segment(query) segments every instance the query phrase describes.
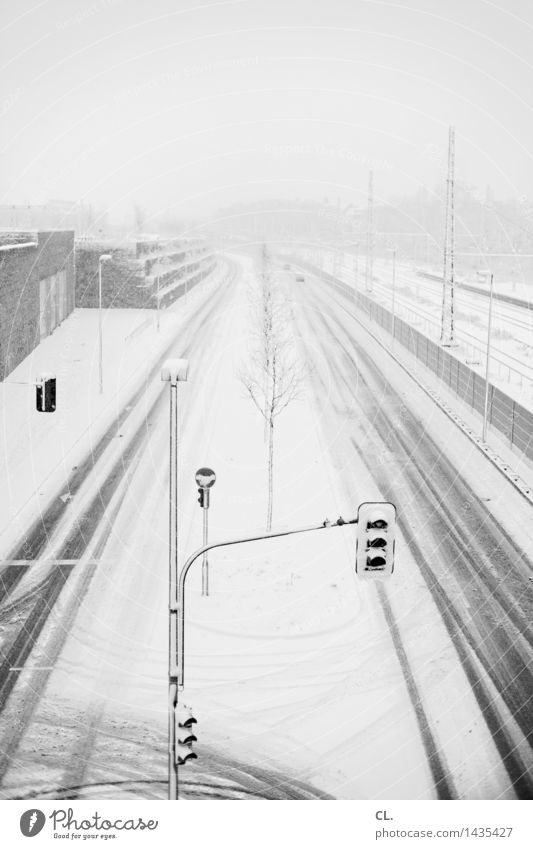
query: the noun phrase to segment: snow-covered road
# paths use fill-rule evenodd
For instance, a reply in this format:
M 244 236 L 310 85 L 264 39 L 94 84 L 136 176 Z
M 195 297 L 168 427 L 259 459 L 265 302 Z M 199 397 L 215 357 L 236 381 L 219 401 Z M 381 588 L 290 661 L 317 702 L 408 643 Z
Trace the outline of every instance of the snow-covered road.
M 200 595 L 200 569 L 192 570 L 187 602 L 185 700 L 198 717 L 198 761 L 181 770 L 184 796 L 221 798 L 500 798 L 531 797 L 533 766 L 530 746 L 531 576 L 531 539 L 521 520 L 529 508 L 382 351 L 375 350 L 341 297 L 310 278 L 304 287 L 278 267 L 279 292 L 291 305 L 295 341 L 308 367 L 307 393 L 281 416 L 277 427 L 274 527 L 292 527 L 355 514 L 360 501 L 389 498 L 397 503 L 400 533 L 394 577 L 385 585 L 357 581 L 354 572 L 354 529 L 349 527 L 213 552 L 210 556 L 210 597 Z M 19 635 L 3 680 L 4 708 L 0 716 L 2 796 L 165 798 L 168 635 L 168 398 L 156 375 L 154 387 L 146 387 L 120 426 L 120 436 L 98 452 L 44 545 L 49 556 L 72 564 L 36 567 L 12 585 L 0 611 L 2 633 Z M 264 523 L 266 473 L 262 423 L 237 377 L 251 340 L 247 290 L 257 284 L 252 261 L 242 258 L 240 276 L 199 306 L 177 342 L 175 354 L 189 356 L 191 378 L 180 390 L 179 498 L 180 562 L 201 543 L 201 511 L 196 502 L 195 469 L 206 464 L 218 472 L 210 509 L 210 539 L 245 535 Z M 32 631 L 36 612 L 42 616 L 40 631 Z
M 470 683 L 453 683 L 454 694 L 471 689 L 518 794 L 530 798 L 531 751 L 530 746 L 532 680 L 530 675 L 532 598 L 530 588 L 532 545 L 525 516 L 522 533 L 513 538 L 507 531 L 513 509 L 522 517 L 528 508 L 495 474 L 488 496 L 486 472 L 472 447 L 415 388 L 398 366 L 365 334 L 360 324 L 352 319 L 352 303 L 308 275 L 305 293 L 300 295 L 296 314 L 306 319 L 301 338 L 322 344 L 323 356 L 312 358 L 323 367 L 315 369 L 316 395 L 324 430 L 330 434 L 329 446 L 340 467 L 348 468 L 357 457 L 365 466 L 365 492 L 377 485 L 380 496 L 397 503 L 403 542 L 398 559 L 402 566 L 397 583 L 405 579 L 404 571 L 412 557 L 412 575 L 422 576 L 439 612 L 429 606 L 424 627 L 420 630 L 420 610 L 415 611 L 414 677 L 421 680 L 420 701 L 429 703 L 427 721 L 441 741 L 443 762 L 448 763 L 449 775 L 458 796 L 470 795 L 477 780 L 490 774 L 489 764 L 479 764 L 475 753 L 488 757 L 491 747 L 483 743 L 468 752 L 471 775 L 467 777 L 466 764 L 453 768 L 447 740 L 446 722 L 455 727 L 455 738 L 473 742 L 471 723 L 475 713 L 459 702 L 452 717 L 441 709 L 450 696 L 444 685 L 439 700 L 427 685 L 428 664 L 447 668 L 437 655 L 420 663 L 429 646 L 435 647 L 439 627 L 444 625 Z M 397 647 L 404 638 L 409 646 L 414 606 L 422 602 L 413 586 L 406 609 L 399 605 Z M 341 477 L 352 490 L 357 477 L 351 473 Z M 502 525 L 491 510 L 491 501 L 496 501 Z M 394 598 L 397 582 L 388 584 Z M 357 486 L 354 501 L 363 495 Z M 445 674 L 455 675 L 452 663 Z

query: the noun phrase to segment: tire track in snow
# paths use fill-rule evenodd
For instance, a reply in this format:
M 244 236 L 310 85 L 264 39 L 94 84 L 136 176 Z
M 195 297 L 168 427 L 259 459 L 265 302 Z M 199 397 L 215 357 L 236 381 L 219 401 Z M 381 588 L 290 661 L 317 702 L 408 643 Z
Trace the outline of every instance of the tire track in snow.
M 487 627 L 481 634 L 466 626 L 456 603 L 445 590 L 432 570 L 427 564 L 427 559 L 412 535 L 410 523 L 405 520 L 405 492 L 400 498 L 383 467 L 369 468 L 385 497 L 404 505 L 398 517 L 398 523 L 440 611 L 502 760 L 519 798 L 533 798 L 533 781 L 502 716 L 499 712 L 471 657 L 472 649 L 486 672 L 493 680 L 499 692 L 513 714 L 518 710 L 517 719 L 526 738 L 531 735 L 532 691 L 528 666 L 516 652 L 514 667 L 509 671 L 505 653 L 515 650 L 513 638 L 498 646 L 491 657 L 486 653 Z M 381 406 L 375 403 L 375 394 L 366 385 L 367 397 L 361 408 L 366 420 L 370 421 L 378 437 L 386 446 L 393 439 L 414 468 L 405 463 L 401 473 L 415 492 L 419 492 L 421 483 L 429 488 L 428 496 L 435 509 L 432 521 L 440 522 L 434 536 L 439 542 L 451 535 L 454 546 L 453 561 L 457 560 L 468 577 L 472 574 L 472 561 L 476 558 L 466 556 L 464 543 L 459 534 L 453 534 L 454 514 L 449 513 L 446 522 L 441 515 L 443 502 L 437 486 L 424 470 L 428 468 L 428 458 L 418 459 L 418 443 L 415 452 L 407 445 L 398 428 L 392 428 Z M 364 379 L 346 347 L 356 348 L 364 364 L 397 398 L 398 405 L 403 402 L 365 352 L 337 320 L 334 331 L 323 315 L 332 308 L 325 302 L 318 317 L 322 325 L 342 346 L 358 378 L 357 383 L 340 374 L 346 391 L 357 404 L 362 404 L 354 391 L 354 386 L 364 384 Z M 368 467 L 368 455 L 352 437 L 351 444 Z M 468 487 L 472 500 L 479 501 L 454 469 L 453 482 Z M 484 530 L 485 543 L 494 522 L 492 518 Z M 505 605 L 515 619 L 521 616 L 512 605 Z M 513 546 L 512 540 L 502 531 L 502 537 L 507 545 Z M 486 505 L 480 502 L 480 512 L 489 516 Z M 523 617 L 517 621 L 528 629 L 529 623 Z M 426 447 L 431 440 L 425 432 L 423 443 Z M 491 586 L 485 596 L 490 600 L 493 590 Z M 474 606 L 478 616 L 480 608 L 479 602 Z M 522 560 L 521 554 L 516 552 L 516 560 Z M 351 314 L 342 305 L 338 304 L 352 318 Z M 344 336 L 345 342 L 340 342 L 339 335 Z M 430 468 L 437 464 L 434 457 Z M 500 674 L 495 674 L 495 665 Z M 503 633 L 500 627 L 498 637 Z
M 382 584 L 377 583 L 377 592 L 391 636 L 395 651 L 403 673 L 410 699 L 413 707 L 437 793 L 438 798 L 448 800 L 458 798 L 454 785 L 453 779 L 447 767 L 444 755 L 438 745 L 432 731 L 428 717 L 424 708 L 418 687 L 402 641 L 401 634 L 385 590 Z
M 42 589 L 37 595 L 37 599 L 27 612 L 7 647 L 2 647 L 0 654 L 0 709 L 1 713 L 40 634 L 72 571 L 73 566 L 55 565 L 41 583 Z M 129 441 L 123 453 L 114 464 L 80 521 L 74 516 L 72 529 L 55 559 L 64 560 L 79 558 L 88 546 L 103 518 L 108 504 L 148 436 L 146 421 L 164 401 L 164 385 L 149 411 Z M 218 291 L 218 297 L 210 303 L 206 315 L 204 311 L 205 301 L 196 314 L 194 323 L 188 330 L 194 337 L 196 328 L 210 320 L 222 302 L 228 286 L 234 281 L 235 273 L 230 281 Z M 120 415 L 105 434 L 96 452 L 92 452 L 76 473 L 75 478 L 82 467 L 87 473 L 94 468 L 96 459 L 102 455 L 101 444 L 107 447 L 110 432 L 115 437 L 117 422 L 122 420 Z M 42 523 L 37 528 L 35 538 L 36 546 L 45 547 L 51 527 Z M 57 510 L 56 499 L 50 511 L 56 525 L 67 505 L 61 502 L 61 510 Z M 8 587 L 10 593 L 14 590 L 29 567 L 20 570 L 16 580 Z M 144 390 L 144 384 L 135 397 L 137 402 L 141 400 Z M 13 608 L 9 605 L 0 614 L 11 613 Z M 160 367 L 160 361 L 149 374 L 155 374 Z M 190 343 L 184 352 L 188 354 L 195 343 Z M 175 345 L 175 339 L 167 348 L 167 354 Z M 108 535 L 113 526 L 108 523 Z M 22 598 L 19 602 L 23 608 L 24 602 Z M 29 593 L 34 596 L 34 587 Z
M 111 423 L 96 445 L 78 465 L 76 469 L 61 486 L 60 493 L 68 492 L 72 498 L 79 492 L 87 477 L 93 470 L 106 449 L 127 421 L 136 406 L 144 395 L 146 384 L 155 379 L 160 369 L 161 361 L 170 354 L 176 343 L 174 338 L 167 348 L 160 356 L 141 385 L 127 402 L 124 408 Z M 6 564 L 10 561 L 28 561 L 37 559 L 50 540 L 54 530 L 69 507 L 69 501 L 62 501 L 56 492 L 47 508 L 28 529 L 24 541 L 16 545 L 5 559 Z M 8 565 L 0 571 L 0 603 L 11 593 L 31 566 Z M 207 313 L 203 312 L 207 302 L 202 303 L 192 322 L 197 327 L 210 320 L 218 307 L 225 291 L 235 278 L 235 268 L 233 268 L 231 277 L 221 286 L 212 302 L 208 302 Z M 190 332 L 186 326 L 184 332 Z

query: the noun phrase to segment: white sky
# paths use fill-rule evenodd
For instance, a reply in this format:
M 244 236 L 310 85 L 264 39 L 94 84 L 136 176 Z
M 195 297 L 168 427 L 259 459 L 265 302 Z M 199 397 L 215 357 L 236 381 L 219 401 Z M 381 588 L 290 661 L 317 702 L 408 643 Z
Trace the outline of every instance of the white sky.
M 0 24 L 0 203 L 39 202 L 49 197 L 108 202 L 118 211 L 138 202 L 153 211 L 173 206 L 179 213 L 202 213 L 230 202 L 276 196 L 330 198 L 361 202 L 366 194 L 368 168 L 374 166 L 376 198 L 414 191 L 418 186 L 443 184 L 448 124 L 457 126 L 457 176 L 483 188 L 489 182 L 498 195 L 533 195 L 532 141 L 533 137 L 533 6 L 526 0 L 389 0 L 241 0 L 207 3 L 195 0 L 3 0 Z

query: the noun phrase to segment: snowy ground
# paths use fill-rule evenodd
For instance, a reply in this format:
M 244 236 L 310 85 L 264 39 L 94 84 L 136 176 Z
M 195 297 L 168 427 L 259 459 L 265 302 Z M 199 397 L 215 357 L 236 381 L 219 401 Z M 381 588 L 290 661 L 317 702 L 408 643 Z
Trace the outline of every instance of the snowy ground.
M 533 310 L 516 307 L 494 299 L 491 335 L 490 379 L 493 384 L 529 409 L 533 409 Z M 435 341 L 441 337 L 442 287 L 440 283 L 420 276 L 412 265 L 398 261 L 396 265 L 395 314 Z M 457 345 L 452 350 L 453 354 L 484 377 L 486 368 L 486 352 L 488 317 L 488 297 L 455 288 L 455 333 Z M 311 251 L 306 253 L 307 258 L 351 285 L 365 291 L 365 259 L 342 253 L 340 257 L 323 251 L 318 255 Z M 388 309 L 392 308 L 392 259 L 374 261 L 374 289 L 372 297 Z M 531 290 L 524 285 L 518 288 L 496 280 L 494 292 L 521 297 L 528 304 L 531 299 Z M 431 269 L 435 274 L 443 272 Z M 483 288 L 488 292 L 488 284 Z
M 223 765 L 233 760 L 276 772 L 280 779 L 308 782 L 336 798 L 434 798 L 439 794 L 421 729 L 422 716 L 441 759 L 452 794 L 464 798 L 515 798 L 514 790 L 450 637 L 403 535 L 398 538 L 396 573 L 384 588 L 356 580 L 354 572 L 354 530 L 348 526 L 210 553 L 210 597 L 200 595 L 200 563 L 193 567 L 188 587 L 184 702 L 192 706 L 198 718 L 198 765 L 182 769 L 186 793 L 214 753 Z M 144 361 L 144 390 L 134 412 L 86 482 L 86 491 L 71 501 L 70 512 L 48 542 L 48 556 L 55 556 L 76 520 L 144 421 L 143 439 L 70 576 L 0 720 L 4 755 L 2 795 L 18 797 L 76 787 L 81 798 L 98 798 L 110 781 L 162 781 L 165 777 L 167 630 L 168 401 L 156 374 L 146 386 L 146 359 L 159 357 L 154 328 L 140 329 L 126 355 L 124 316 L 111 317 L 122 329 L 120 347 L 105 355 L 110 388 L 116 385 L 127 361 L 131 377 Z M 175 338 L 174 355 L 187 351 L 191 366 L 189 383 L 180 388 L 180 560 L 200 545 L 202 529 L 193 472 L 205 464 L 218 472 L 210 509 L 210 538 L 228 538 L 263 527 L 266 507 L 266 461 L 262 422 L 238 379 L 239 366 L 249 353 L 250 325 L 246 290 L 256 279 L 250 260 L 240 260 L 242 275 L 217 312 L 202 323 L 202 292 L 185 317 L 165 317 L 165 343 Z M 304 397 L 280 417 L 277 433 L 274 527 L 319 524 L 324 518 L 355 517 L 358 502 L 384 496 L 358 454 L 342 455 L 340 438 L 359 433 L 353 410 L 339 407 L 342 354 L 316 333 L 317 303 L 307 312 L 296 310 L 295 338 L 303 357 L 314 366 Z M 459 470 L 482 484 L 524 551 L 531 550 L 530 512 L 473 450 L 468 453 L 456 430 L 384 355 L 382 366 L 420 413 L 453 455 Z M 98 435 L 83 436 L 98 409 L 94 392 L 83 417 L 73 404 L 65 431 L 89 450 Z M 33 462 L 24 472 L 25 496 L 12 482 L 9 509 L 25 517 L 33 485 L 51 472 Z M 55 461 L 75 464 L 70 446 L 56 440 Z M 109 418 L 128 400 L 107 389 Z M 33 443 L 36 421 L 26 400 L 21 409 L 33 424 L 26 427 Z M 290 282 L 280 273 L 280 288 L 298 306 Z M 89 358 L 86 383 L 96 387 L 96 364 Z M 22 599 L 32 586 L 31 572 L 17 591 Z M 54 432 L 50 425 L 45 454 L 52 455 Z M 23 457 L 22 447 L 12 472 L 18 479 Z M 114 790 L 116 799 L 129 794 L 124 783 Z M 163 784 L 151 787 L 150 793 L 164 797 Z M 89 330 L 90 317 L 77 324 Z M 331 387 L 323 398 L 319 386 Z M 400 639 L 387 617 L 399 627 Z
M 0 386 L 0 475 L 5 484 L 0 493 L 0 557 L 6 556 L 9 548 L 58 491 L 78 461 L 92 451 L 105 431 L 143 384 L 149 371 L 158 361 L 176 338 L 193 309 L 206 298 L 220 279 L 220 273 L 216 273 L 188 294 L 188 303 L 178 302 L 173 309 L 161 312 L 159 332 L 156 325 L 156 315 L 153 310 L 103 310 L 103 358 L 104 392 L 99 394 L 98 332 L 98 310 L 77 309 L 18 366 Z M 57 411 L 51 415 L 36 412 L 34 382 L 41 372 L 51 372 L 57 375 Z

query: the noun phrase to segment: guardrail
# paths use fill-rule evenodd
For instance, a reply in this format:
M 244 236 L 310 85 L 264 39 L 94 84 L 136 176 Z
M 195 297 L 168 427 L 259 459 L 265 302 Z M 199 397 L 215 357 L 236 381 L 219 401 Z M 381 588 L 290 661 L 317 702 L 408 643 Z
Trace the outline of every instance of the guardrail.
M 449 352 L 396 315 L 394 321 L 394 338 L 418 359 L 475 411 L 484 414 L 485 379 L 461 362 Z M 533 413 L 528 410 L 489 382 L 487 422 L 509 440 L 510 445 L 525 455 L 528 459 L 533 460 Z M 392 312 L 344 282 L 298 257 L 293 257 L 290 261 L 296 263 L 335 287 L 349 298 L 351 302 L 388 333 L 392 333 Z
M 497 292 L 493 292 L 493 299 L 526 309 L 533 310 L 533 303 L 517 297 Z M 466 291 L 476 294 L 488 297 L 489 293 L 487 289 L 483 289 L 477 286 L 465 283 L 464 281 L 456 281 L 457 287 Z M 442 285 L 443 277 L 437 274 L 420 270 L 416 272 L 418 276 L 427 278 L 438 282 Z
M 521 361 L 512 355 L 497 349 L 493 343 L 491 355 L 491 369 L 497 366 L 498 377 L 510 384 L 514 383 L 522 387 L 527 380 L 533 381 L 533 365 Z M 438 340 L 440 336 L 440 320 L 421 308 L 415 309 L 407 305 L 398 295 L 396 301 L 396 316 L 402 315 L 411 326 L 421 326 L 423 334 Z M 484 362 L 486 349 L 477 337 L 463 329 L 456 329 L 456 340 L 462 343 L 467 360 Z M 374 286 L 380 286 L 386 289 L 381 280 L 374 278 Z

